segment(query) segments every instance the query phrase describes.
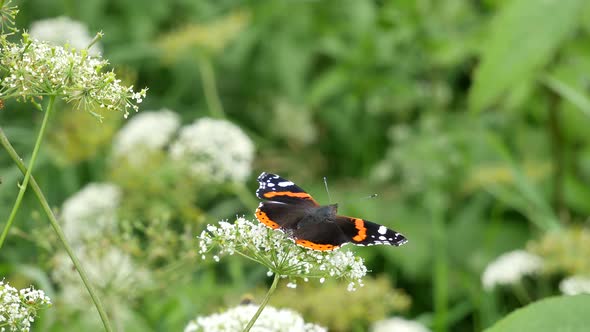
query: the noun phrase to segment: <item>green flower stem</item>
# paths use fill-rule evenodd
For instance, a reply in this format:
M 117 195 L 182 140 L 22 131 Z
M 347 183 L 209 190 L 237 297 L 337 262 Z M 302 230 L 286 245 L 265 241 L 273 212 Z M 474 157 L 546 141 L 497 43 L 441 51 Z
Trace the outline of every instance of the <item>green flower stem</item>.
M 59 239 L 62 243 L 66 251 L 70 257 L 91 297 L 99 314 L 105 329 L 105 331 L 109 332 L 113 331 L 105 311 L 95 291 L 88 278 L 86 273 L 66 239 L 64 234 L 55 216 L 41 190 L 33 176 L 30 176 L 31 187 L 42 207 Z M 27 169 L 14 149 L 3 131 L 0 127 L 0 143 L 6 150 L 23 174 L 28 174 L 30 170 Z
M 275 273 L 274 276 L 273 282 L 258 309 L 254 316 L 251 319 L 245 328 L 244 328 L 243 332 L 249 332 L 252 327 L 260 315 L 267 304 L 272 294 L 273 294 L 277 287 L 280 276 L 279 274 Z
M 207 56 L 202 55 L 198 57 L 198 65 L 204 90 L 205 100 L 207 104 L 212 117 L 216 118 L 225 119 L 226 117 L 218 92 L 217 87 L 214 70 L 210 60 Z
M 514 293 L 519 301 L 523 306 L 532 302 L 532 300 L 528 293 L 528 292 L 522 281 L 523 280 L 520 280 L 513 284 L 512 283 L 512 288 L 514 292 Z
M 28 165 L 23 182 L 21 186 L 14 205 L 0 237 L 0 248 L 2 248 L 4 242 L 6 237 L 20 207 L 23 198 L 26 191 L 33 167 L 36 160 L 39 149 L 41 144 L 48 120 L 52 111 L 54 106 L 55 96 L 50 96 L 48 104 L 46 108 L 41 127 L 38 134 L 31 158 Z

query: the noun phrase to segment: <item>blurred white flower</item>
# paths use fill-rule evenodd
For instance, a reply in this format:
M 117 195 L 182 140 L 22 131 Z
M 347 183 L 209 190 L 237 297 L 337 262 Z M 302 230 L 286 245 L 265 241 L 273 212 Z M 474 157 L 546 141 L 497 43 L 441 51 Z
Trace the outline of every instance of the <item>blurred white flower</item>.
M 430 332 L 430 330 L 419 322 L 398 317 L 391 318 L 375 322 L 372 327 L 371 331 L 374 332 Z
M 269 269 L 268 277 L 277 274 L 283 278 L 290 278 L 290 287 L 295 287 L 296 277 L 306 281 L 310 278 L 322 279 L 329 278 L 342 278 L 349 281 L 348 290 L 353 291 L 359 286 L 363 286 L 362 279 L 367 274 L 367 269 L 361 257 L 357 257 L 350 251 L 343 250 L 323 251 L 316 251 L 298 246 L 281 231 L 273 230 L 259 222 L 252 222 L 244 218 L 239 218 L 233 223 L 222 221 L 217 225 L 208 225 L 207 230 L 202 232 L 199 238 L 200 253 L 203 259 L 215 248 L 213 259 L 219 262 L 219 256 L 239 254 L 263 265 Z
M 116 247 L 110 246 L 104 246 L 100 243 L 94 243 L 93 245 L 77 247 L 76 252 L 78 258 L 86 270 L 89 280 L 101 294 L 101 300 L 111 307 L 135 299 L 144 290 L 150 286 L 152 279 L 148 270 L 137 265 L 130 256 Z M 54 268 L 52 274 L 53 279 L 62 286 L 61 299 L 67 304 L 84 311 L 81 301 L 90 303 L 89 295 L 68 255 L 64 252 L 60 252 L 54 258 Z
M 585 276 L 572 276 L 562 280 L 559 284 L 559 288 L 562 293 L 566 295 L 590 294 L 590 278 Z
M 83 23 L 64 16 L 45 19 L 33 22 L 30 28 L 29 34 L 34 38 L 61 46 L 68 44 L 72 47 L 78 49 L 83 49 L 88 47 L 95 37 L 90 34 L 87 26 Z M 99 44 L 95 44 L 88 50 L 90 55 L 99 55 L 102 51 L 101 47 Z
M 11 286 L 3 280 L 0 280 L 0 331 L 30 331 L 31 323 L 34 322 L 38 310 L 46 306 L 51 305 L 51 301 L 42 290 L 36 290 L 32 287 L 19 290 Z
M 241 332 L 258 309 L 258 305 L 251 304 L 247 305 L 240 305 L 219 314 L 214 314 L 204 317 L 200 316 L 189 322 L 185 328 L 184 332 Z M 296 312 L 288 309 L 277 309 L 270 306 L 266 306 L 250 331 L 256 332 L 326 332 L 327 329 L 318 325 L 304 322 L 303 318 Z
M 61 216 L 63 226 L 63 230 L 67 238 L 75 245 L 79 245 L 90 239 L 96 238 L 111 230 L 115 227 L 117 220 L 117 209 L 120 203 L 121 191 L 116 185 L 108 183 L 90 183 L 65 201 L 62 207 Z
M 146 152 L 162 150 L 170 141 L 180 125 L 180 119 L 177 113 L 167 109 L 162 109 L 158 111 L 144 111 L 132 117 L 116 136 L 113 145 L 113 152 L 116 157 L 126 157 L 131 163 L 140 164 Z
M 202 118 L 192 124 L 182 128 L 178 138 L 171 146 L 171 156 L 176 160 L 186 161 L 194 174 L 204 176 L 216 181 L 230 181 L 241 182 L 247 179 L 251 172 L 251 166 L 254 156 L 254 145 L 248 136 L 237 126 L 228 121 L 209 118 Z
M 516 250 L 501 255 L 487 266 L 482 276 L 482 284 L 486 290 L 491 290 L 497 285 L 508 285 L 517 283 L 525 276 L 535 274 L 541 270 L 543 263 L 542 259 L 535 255 L 529 253 L 523 250 Z

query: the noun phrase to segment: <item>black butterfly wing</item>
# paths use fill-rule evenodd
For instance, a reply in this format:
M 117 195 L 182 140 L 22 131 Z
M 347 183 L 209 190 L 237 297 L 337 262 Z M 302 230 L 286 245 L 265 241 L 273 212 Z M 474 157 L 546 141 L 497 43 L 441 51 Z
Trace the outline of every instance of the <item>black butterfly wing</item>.
M 319 206 L 319 204 L 304 190 L 296 185 L 291 181 L 285 179 L 275 174 L 273 174 L 264 172 L 258 177 L 259 187 L 256 192 L 257 198 L 289 204 L 311 206 Z
M 308 223 L 302 222 L 304 223 L 299 223 L 299 227 L 293 232 L 293 237 L 298 245 L 315 250 L 324 251 L 333 250 L 350 241 L 347 236 L 336 223 L 330 222 L 326 222 L 316 223 L 312 222 Z
M 408 241 L 403 235 L 382 225 L 368 221 L 363 219 L 344 216 L 336 216 L 334 222 L 346 237 L 348 241 L 356 245 L 375 245 L 379 244 L 399 246 L 404 244 Z
M 281 229 L 290 233 L 289 230 L 295 229 L 300 220 L 306 215 L 306 206 L 298 204 L 290 204 L 277 201 L 265 201 L 260 203 L 255 212 L 255 216 L 260 222 L 273 229 Z

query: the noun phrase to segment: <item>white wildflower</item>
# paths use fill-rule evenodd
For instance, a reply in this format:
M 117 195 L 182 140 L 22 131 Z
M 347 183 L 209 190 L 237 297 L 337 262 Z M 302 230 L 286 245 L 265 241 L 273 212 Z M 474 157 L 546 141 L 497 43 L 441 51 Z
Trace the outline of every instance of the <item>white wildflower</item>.
M 35 40 L 30 40 L 24 34 L 22 42 L 18 44 L 8 43 L 2 50 L 2 57 L 0 57 L 0 64 L 5 70 L 5 76 L 0 81 L 0 96 L 3 100 L 14 96 L 24 100 L 50 95 L 59 97 L 70 103 L 74 103 L 74 108 L 92 112 L 99 107 L 109 110 L 124 112 L 125 118 L 129 113 L 129 109 L 136 111 L 146 94 L 146 89 L 136 92 L 131 87 L 123 86 L 113 71 L 103 72 L 108 62 L 99 56 L 94 57 L 66 48 Z
M 150 286 L 152 278 L 148 270 L 136 264 L 132 257 L 117 248 L 112 246 L 104 247 L 98 242 L 91 246 L 78 247 L 76 251 L 78 258 L 86 270 L 90 283 L 97 288 L 101 295 L 101 299 L 108 304 L 112 305 L 134 299 L 144 290 Z M 62 300 L 69 305 L 82 309 L 80 305 L 81 299 L 90 304 L 90 300 L 87 290 L 83 284 L 70 258 L 64 251 L 55 256 L 52 276 L 55 281 L 63 286 L 61 294 Z
M 184 332 L 241 332 L 257 311 L 258 306 L 253 304 L 247 305 L 240 305 L 218 314 L 214 314 L 204 317 L 200 316 L 189 322 L 185 328 Z M 303 318 L 297 312 L 287 309 L 277 309 L 270 306 L 266 306 L 250 331 L 255 332 L 325 332 L 327 329 L 318 325 L 304 322 Z
M 581 276 L 573 276 L 563 279 L 559 284 L 559 288 L 562 293 L 566 295 L 590 294 L 590 278 L 586 276 Z
M 287 237 L 283 232 L 271 229 L 259 222 L 252 222 L 244 218 L 239 218 L 233 223 L 222 221 L 217 225 L 208 225 L 206 230 L 200 236 L 199 253 L 203 256 L 216 248 L 215 256 L 232 255 L 236 252 L 257 262 L 268 268 L 271 276 L 277 274 L 281 277 L 290 279 L 290 288 L 295 285 L 295 277 L 306 281 L 310 278 L 322 279 L 329 278 L 342 278 L 350 281 L 348 291 L 356 290 L 356 286 L 362 286 L 362 278 L 366 275 L 367 271 L 362 258 L 356 256 L 350 251 L 345 250 L 321 251 L 312 250 L 295 245 L 293 240 Z
M 176 160 L 183 160 L 188 164 L 195 175 L 204 176 L 216 181 L 230 181 L 241 182 L 247 179 L 251 172 L 251 166 L 254 156 L 254 146 L 251 140 L 240 128 L 228 121 L 209 118 L 202 118 L 190 125 L 183 127 L 176 142 L 172 144 L 170 154 Z
M 11 286 L 3 280 L 0 280 L 0 331 L 30 331 L 31 323 L 33 323 L 39 309 L 40 309 L 52 304 L 50 298 L 46 296 L 42 290 L 36 290 L 31 287 L 19 290 Z
M 388 319 L 379 321 L 373 324 L 371 331 L 374 332 L 431 332 L 427 327 L 416 321 L 406 319 L 398 317 L 394 317 Z
M 125 157 L 129 160 L 136 163 L 140 163 L 145 152 L 162 150 L 168 144 L 180 125 L 180 117 L 174 112 L 167 109 L 163 109 L 158 111 L 143 111 L 139 114 L 133 116 L 119 132 L 115 138 L 113 152 L 116 157 Z
M 42 41 L 49 42 L 60 46 L 69 45 L 74 48 L 79 49 L 85 49 L 90 45 L 94 38 L 89 32 L 87 26 L 83 23 L 64 16 L 45 19 L 33 22 L 31 25 L 29 33 L 32 37 Z M 100 45 L 95 44 L 88 50 L 90 55 L 98 55 L 102 52 Z
M 543 263 L 541 258 L 522 250 L 511 251 L 500 256 L 486 267 L 482 277 L 482 283 L 485 289 L 489 290 L 493 289 L 496 285 L 505 285 L 514 284 L 518 282 L 526 275 L 536 274 L 542 267 Z
M 117 218 L 117 209 L 119 205 L 121 196 L 121 191 L 116 185 L 108 183 L 90 183 L 83 188 L 64 202 L 61 213 L 61 217 L 63 224 L 63 230 L 67 238 L 75 245 L 79 245 L 90 239 L 100 237 L 106 232 L 113 230 L 116 224 Z

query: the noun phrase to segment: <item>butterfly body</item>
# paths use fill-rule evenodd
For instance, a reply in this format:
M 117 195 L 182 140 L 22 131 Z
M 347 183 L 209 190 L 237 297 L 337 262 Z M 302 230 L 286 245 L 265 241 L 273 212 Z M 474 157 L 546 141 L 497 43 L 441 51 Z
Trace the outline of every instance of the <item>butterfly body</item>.
M 356 245 L 368 245 L 383 244 L 399 246 L 407 242 L 404 236 L 384 226 L 363 219 L 337 215 L 337 204 L 320 205 L 306 192 L 292 182 L 277 175 L 263 172 L 258 178 L 259 187 L 256 193 L 259 198 L 263 200 L 259 205 L 255 213 L 256 218 L 268 227 L 283 231 L 299 245 L 312 249 L 322 251 L 335 249 L 350 242 Z

